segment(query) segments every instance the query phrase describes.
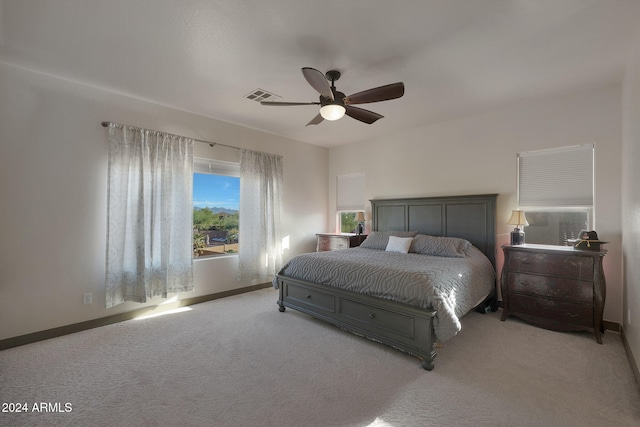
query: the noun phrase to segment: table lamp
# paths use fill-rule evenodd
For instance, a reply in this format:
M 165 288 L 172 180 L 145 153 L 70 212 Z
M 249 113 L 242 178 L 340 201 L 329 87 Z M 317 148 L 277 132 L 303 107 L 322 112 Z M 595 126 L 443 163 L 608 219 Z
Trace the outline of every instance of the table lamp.
M 520 226 L 525 226 L 529 225 L 526 219 L 524 210 L 519 209 L 514 209 L 508 222 L 509 225 L 515 225 L 516 227 L 511 233 L 511 245 L 520 245 L 525 243 L 525 234 L 520 228 Z

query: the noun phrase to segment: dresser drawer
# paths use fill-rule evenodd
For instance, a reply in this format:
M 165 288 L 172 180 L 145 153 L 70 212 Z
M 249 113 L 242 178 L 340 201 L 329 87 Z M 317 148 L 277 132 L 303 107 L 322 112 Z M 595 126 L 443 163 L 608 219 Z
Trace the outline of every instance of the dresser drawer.
M 317 251 L 330 251 L 335 250 L 346 249 L 350 247 L 349 242 L 349 238 L 340 236 L 318 236 L 317 245 Z
M 344 249 L 356 247 L 360 245 L 368 236 L 363 234 L 359 235 L 349 234 L 327 234 L 317 234 L 317 251 L 328 251 Z
M 593 307 L 589 305 L 576 304 L 543 298 L 517 294 L 509 294 L 509 310 L 515 314 L 520 313 L 532 316 L 546 319 L 563 324 L 569 324 L 581 326 L 589 328 L 593 327 Z
M 300 305 L 305 305 L 322 309 L 331 312 L 335 312 L 335 297 L 331 295 L 304 287 L 288 283 L 284 294 L 284 300 Z
M 593 304 L 593 283 L 579 280 L 557 277 L 542 276 L 524 273 L 515 273 L 509 272 L 507 280 L 508 291 L 511 292 L 535 296 L 539 296 L 567 301 L 572 301 L 578 303 Z
M 546 274 L 552 274 L 556 276 L 561 276 L 581 279 L 586 280 L 593 280 L 594 276 L 594 262 L 593 257 L 573 256 L 526 252 L 512 251 L 509 257 L 508 269 L 513 271 Z
M 368 330 L 377 330 L 388 332 L 413 339 L 416 333 L 415 326 L 415 321 L 413 317 L 387 310 L 380 309 L 345 299 L 341 299 L 340 302 L 339 312 L 345 317 L 356 323 L 361 323 Z

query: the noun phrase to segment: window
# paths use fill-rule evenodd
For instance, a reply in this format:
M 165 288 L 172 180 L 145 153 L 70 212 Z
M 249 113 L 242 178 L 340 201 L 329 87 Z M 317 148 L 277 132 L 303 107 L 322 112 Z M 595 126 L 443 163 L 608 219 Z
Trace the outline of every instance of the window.
M 238 163 L 196 158 L 194 162 L 193 199 L 193 237 L 194 257 L 203 258 L 237 253 L 239 245 L 239 198 L 240 188 L 239 167 Z
M 359 224 L 356 220 L 356 216 L 357 212 L 346 212 L 342 211 L 344 212 L 340 212 L 339 221 L 340 219 L 340 233 L 355 233 L 357 229 L 358 224 Z
M 527 243 L 533 243 L 557 245 L 566 245 L 566 239 L 578 238 L 580 230 L 593 229 L 595 223 L 593 214 L 594 198 L 594 144 L 583 145 L 553 149 L 519 153 L 517 157 L 518 165 L 518 206 L 524 210 L 529 225 L 524 227 Z
M 364 173 L 358 173 L 347 175 L 337 176 L 336 193 L 336 209 L 338 213 L 338 228 L 341 233 L 355 233 L 359 223 L 356 219 L 357 212 L 363 212 L 365 203 L 364 198 L 364 191 L 365 177 Z

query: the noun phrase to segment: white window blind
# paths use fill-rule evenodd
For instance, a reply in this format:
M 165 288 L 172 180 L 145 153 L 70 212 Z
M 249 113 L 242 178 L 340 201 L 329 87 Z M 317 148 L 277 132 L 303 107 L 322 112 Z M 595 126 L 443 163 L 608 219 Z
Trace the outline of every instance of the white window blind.
M 239 163 L 203 158 L 194 158 L 194 173 L 201 173 L 221 175 L 233 176 L 240 177 L 240 167 Z
M 347 175 L 337 176 L 337 189 L 336 193 L 337 197 L 337 202 L 336 206 L 338 211 L 362 211 L 365 207 L 364 193 L 365 185 L 365 177 L 364 173 L 359 173 Z
M 518 206 L 523 207 L 588 207 L 594 205 L 594 144 L 518 153 Z

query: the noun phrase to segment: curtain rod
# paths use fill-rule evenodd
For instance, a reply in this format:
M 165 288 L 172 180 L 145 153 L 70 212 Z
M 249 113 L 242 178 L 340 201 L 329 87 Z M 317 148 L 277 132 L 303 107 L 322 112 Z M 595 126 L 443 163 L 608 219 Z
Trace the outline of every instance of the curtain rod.
M 213 147 L 217 145 L 235 149 L 240 150 L 241 150 L 241 148 L 234 146 L 229 145 L 220 143 L 201 140 L 193 138 L 189 138 L 197 142 L 209 144 L 212 148 Z M 124 125 L 116 123 L 105 121 L 101 122 L 101 123 L 103 127 L 107 127 L 111 124 L 122 126 L 132 127 L 140 129 L 139 127 L 128 125 Z M 179 136 L 182 137 L 184 136 L 177 135 L 175 136 Z

